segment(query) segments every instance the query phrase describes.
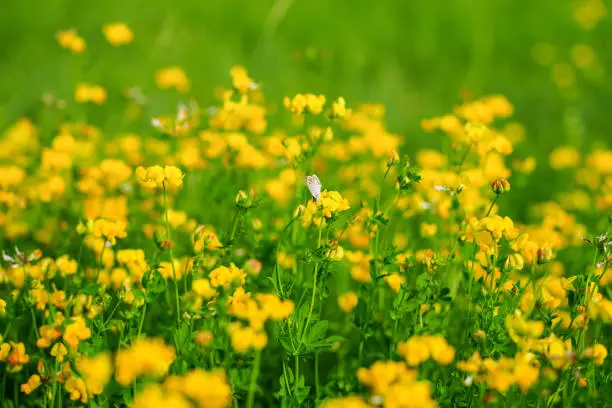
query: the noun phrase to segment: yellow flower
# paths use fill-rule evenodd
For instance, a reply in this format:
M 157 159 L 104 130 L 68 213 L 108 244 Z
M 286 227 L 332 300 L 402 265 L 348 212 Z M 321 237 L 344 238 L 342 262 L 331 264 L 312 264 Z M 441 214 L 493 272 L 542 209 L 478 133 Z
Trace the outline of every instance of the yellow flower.
M 361 367 L 357 372 L 357 377 L 361 383 L 370 387 L 375 395 L 385 395 L 391 385 L 398 381 L 414 381 L 416 374 L 413 370 L 409 370 L 404 363 L 391 361 L 378 361 L 368 368 Z
M 368 408 L 371 406 L 358 396 L 349 396 L 347 397 L 335 398 L 327 400 L 321 404 L 320 408 Z
M 124 221 L 111 221 L 104 219 L 98 219 L 93 222 L 92 231 L 92 236 L 99 238 L 103 238 L 107 241 L 111 243 L 112 245 L 116 244 L 116 238 L 125 238 L 127 235 L 125 228 L 127 227 L 127 223 Z
M 87 390 L 90 396 L 101 394 L 105 385 L 109 382 L 112 374 L 112 367 L 110 355 L 106 352 L 104 352 L 92 358 L 82 357 L 76 361 L 76 365 L 79 373 L 83 378 L 85 382 Z
M 343 294 L 338 297 L 338 303 L 341 310 L 345 312 L 349 312 L 353 310 L 356 306 L 358 302 L 358 298 L 355 292 L 351 291 Z
M 410 366 L 417 366 L 426 361 L 430 358 L 430 351 L 428 346 L 424 340 L 419 336 L 414 336 L 407 340 L 409 341 L 399 343 L 398 348 L 398 352 L 406 361 Z
M 293 113 L 299 115 L 303 114 L 304 112 L 308 112 L 317 115 L 321 113 L 323 109 L 326 99 L 324 95 L 305 94 L 298 94 L 292 99 L 285 97 L 284 102 L 285 107 Z
M 267 344 L 267 336 L 265 332 L 260 332 L 249 326 L 243 326 L 239 323 L 231 323 L 228 327 L 228 333 L 230 334 L 232 347 L 237 353 L 243 353 L 252 349 L 255 350 L 262 350 Z
M 158 87 L 164 89 L 170 88 L 174 88 L 178 91 L 184 93 L 189 91 L 190 87 L 190 82 L 183 70 L 179 67 L 174 66 L 161 69 L 157 72 L 156 77 L 156 82 Z
M 429 347 L 432 358 L 438 363 L 444 365 L 448 365 L 454 360 L 455 354 L 455 349 L 447 343 L 443 337 L 439 336 L 425 336 L 427 342 Z
M 108 42 L 115 46 L 118 46 L 128 44 L 133 41 L 133 34 L 129 27 L 124 23 L 111 23 L 103 26 L 103 31 L 104 35 Z
M 608 354 L 608 352 L 605 346 L 601 344 L 595 344 L 585 349 L 584 354 L 585 358 L 589 358 L 594 360 L 595 364 L 602 365 Z
M 560 170 L 558 169 L 574 168 L 578 166 L 580 161 L 580 154 L 574 147 L 570 146 L 563 146 L 557 148 L 551 152 L 549 158 L 550 165 L 553 169 Z
M 136 340 L 129 348 L 120 350 L 117 354 L 116 361 L 116 372 L 117 382 L 124 386 L 132 384 L 138 376 L 145 375 L 158 377 L 167 373 L 170 366 L 176 357 L 173 346 L 167 346 L 162 339 L 150 338 L 141 338 Z
M 520 388 L 523 393 L 530 389 L 537 380 L 539 376 L 539 370 L 538 368 L 523 362 L 517 363 L 514 368 L 514 376 Z
M 74 30 L 67 30 L 61 31 L 57 34 L 57 39 L 60 45 L 64 48 L 70 49 L 74 54 L 80 54 L 85 50 L 86 46 L 84 39 L 78 35 Z
M 52 347 L 50 352 L 51 356 L 55 357 L 57 362 L 63 362 L 64 358 L 68 353 L 68 349 L 61 343 L 57 343 Z
M 195 402 L 198 407 L 205 408 L 224 408 L 231 404 L 232 400 L 232 391 L 224 371 L 220 370 L 209 372 L 199 369 L 195 369 L 190 371 L 182 377 L 176 376 L 172 376 L 167 378 L 164 384 L 166 390 L 179 392 Z
M 14 343 L 10 342 L 10 352 L 6 358 L 8 365 L 8 372 L 16 372 L 21 370 L 22 366 L 29 362 L 30 358 L 26 353 L 25 345 L 22 343 Z
M 192 284 L 192 291 L 197 295 L 205 299 L 209 299 L 217 295 L 216 289 L 213 289 L 208 279 L 199 278 L 194 280 Z
M 99 105 L 103 104 L 107 98 L 107 94 L 106 89 L 98 85 L 94 85 L 86 83 L 79 83 L 76 88 L 75 93 L 75 98 L 76 102 L 81 103 L 85 103 L 92 102 Z
M 88 402 L 89 400 L 86 385 L 84 380 L 80 378 L 76 377 L 70 377 L 65 384 L 65 389 L 69 394 L 71 400 L 79 400 L 84 404 Z
M 178 392 L 174 391 L 165 392 L 161 385 L 157 384 L 147 384 L 143 390 L 134 397 L 134 402 L 129 406 L 132 408 L 193 408 L 193 406 L 185 396 Z
M 27 395 L 29 395 L 36 389 L 41 385 L 41 379 L 39 375 L 38 374 L 34 374 L 28 379 L 27 383 L 23 384 L 22 383 L 19 390 Z
M 404 277 L 396 273 L 393 273 L 385 277 L 385 281 L 394 292 L 399 292 L 401 285 L 404 281 Z
M 182 186 L 184 176 L 181 170 L 175 166 L 167 166 L 163 167 L 156 165 L 151 167 L 145 168 L 141 166 L 138 167 L 135 172 L 136 176 L 139 180 L 141 185 L 146 188 L 159 188 L 168 187 L 176 190 Z
M 426 237 L 432 237 L 436 235 L 437 234 L 438 228 L 436 224 L 434 224 L 422 223 L 420 227 L 421 236 Z
M 212 342 L 214 338 L 214 336 L 212 332 L 208 330 L 201 330 L 196 333 L 195 338 L 196 343 L 202 346 L 209 346 Z
M 240 285 L 244 285 L 246 276 L 246 272 L 238 268 L 232 263 L 229 267 L 223 266 L 218 267 L 211 271 L 209 276 L 210 280 L 211 286 L 215 288 L 220 286 L 227 289 L 234 282 Z
M 75 352 L 81 340 L 85 340 L 91 337 L 91 331 L 86 325 L 84 318 L 80 316 L 76 316 L 72 318 L 73 322 L 66 327 L 63 336 L 65 343 Z

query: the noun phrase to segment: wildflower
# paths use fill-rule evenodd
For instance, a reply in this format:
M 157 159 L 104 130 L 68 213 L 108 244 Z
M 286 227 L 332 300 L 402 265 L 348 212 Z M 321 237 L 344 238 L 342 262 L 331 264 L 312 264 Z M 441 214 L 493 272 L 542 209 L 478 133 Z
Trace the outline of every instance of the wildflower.
M 432 224 L 422 223 L 420 227 L 421 235 L 421 236 L 426 237 L 432 237 L 436 235 L 438 228 L 436 224 Z
M 127 234 L 125 230 L 127 223 L 123 221 L 111 221 L 104 219 L 98 219 L 93 222 L 92 229 L 92 234 L 94 237 L 103 238 L 107 241 L 112 245 L 116 244 L 116 238 L 125 238 Z
M 349 312 L 353 310 L 356 306 L 358 302 L 358 298 L 355 292 L 351 291 L 343 294 L 338 297 L 338 303 L 341 310 L 345 312 Z
M 239 323 L 233 322 L 228 327 L 228 332 L 231 338 L 232 349 L 239 353 L 243 353 L 252 349 L 255 350 L 262 350 L 267 344 L 267 336 L 264 332 L 260 332 L 248 326 L 243 326 Z
M 41 379 L 39 375 L 38 374 L 34 374 L 28 379 L 27 383 L 23 384 L 21 384 L 20 389 L 20 391 L 27 395 L 29 395 L 42 384 Z
M 552 250 L 549 246 L 544 246 L 546 247 L 542 247 L 537 250 L 537 262 L 538 264 L 542 264 L 550 262 L 553 258 L 554 256 Z
M 212 342 L 214 338 L 214 336 L 212 332 L 208 330 L 201 330 L 196 333 L 195 338 L 196 343 L 202 346 L 209 346 Z
M 359 396 L 347 396 L 349 397 L 333 398 L 327 400 L 321 404 L 321 408 L 368 408 L 371 406 Z
M 403 356 L 407 363 L 411 366 L 417 366 L 424 362 L 430 358 L 430 351 L 427 345 L 420 336 L 412 336 L 408 341 L 400 343 L 398 346 L 398 350 L 399 354 Z
M 210 372 L 198 369 L 195 369 L 190 371 L 183 376 L 171 376 L 166 379 L 164 385 L 166 390 L 179 392 L 195 402 L 198 407 L 207 408 L 224 408 L 231 404 L 232 398 L 232 391 L 224 371 L 222 370 L 217 370 Z
M 67 30 L 61 31 L 57 34 L 57 39 L 60 45 L 64 48 L 70 49 L 74 54 L 79 54 L 83 52 L 86 47 L 85 40 L 81 37 L 77 35 L 76 31 L 72 30 Z
M 197 295 L 205 299 L 209 299 L 213 297 L 217 294 L 216 290 L 212 287 L 209 280 L 200 278 L 201 279 L 195 279 L 192 284 L 192 291 Z
M 399 292 L 401 285 L 404 281 L 404 277 L 396 273 L 392 273 L 385 277 L 385 281 L 394 292 Z
M 174 166 L 168 166 L 162 167 L 158 165 L 146 168 L 140 166 L 136 169 L 135 173 L 143 187 L 152 189 L 155 188 L 168 187 L 173 189 L 177 189 L 181 187 L 183 183 L 183 174 L 181 170 Z
M 8 372 L 16 372 L 21 370 L 22 366 L 29 362 L 30 358 L 26 352 L 25 345 L 22 343 L 14 343 L 10 342 L 10 352 L 6 358 L 8 365 Z
M 514 272 L 519 271 L 523 269 L 525 265 L 525 262 L 523 258 L 520 254 L 516 253 L 509 255 L 505 262 L 504 266 L 507 271 L 511 271 Z
M 70 395 L 70 399 L 74 401 L 79 400 L 84 404 L 88 402 L 89 400 L 85 382 L 83 379 L 76 377 L 70 377 L 66 382 L 64 386 L 66 390 Z
M 66 326 L 63 336 L 65 343 L 75 352 L 78 346 L 78 345 L 81 340 L 85 340 L 91 337 L 91 331 L 86 325 L 84 318 L 80 316 L 76 316 L 72 318 L 73 322 Z
M 60 363 L 64 361 L 64 357 L 68 354 L 68 351 L 64 344 L 60 343 L 56 343 L 51 349 L 50 354 L 51 356 L 55 357 L 57 362 L 61 362 Z
M 166 407 L 171 408 L 190 408 L 193 406 L 186 397 L 177 391 L 165 392 L 160 384 L 148 384 L 142 391 L 135 396 L 133 402 L 130 406 L 133 408 Z
M 76 88 L 75 93 L 75 98 L 76 102 L 81 103 L 85 103 L 92 102 L 99 105 L 103 104 L 106 100 L 107 96 L 106 90 L 102 87 L 98 85 L 94 85 L 86 83 L 79 83 Z
M 336 101 L 332 102 L 332 106 L 331 106 L 329 114 L 330 118 L 334 119 L 335 118 L 343 118 L 350 112 L 346 107 L 346 103 L 344 98 L 343 97 L 339 97 Z
M 103 352 L 92 358 L 82 357 L 77 360 L 76 364 L 78 371 L 85 381 L 86 388 L 90 396 L 102 394 L 105 385 L 109 382 L 112 374 L 112 368 L 110 354 Z
M 157 72 L 156 77 L 156 82 L 158 87 L 164 89 L 170 88 L 174 88 L 178 91 L 182 93 L 188 92 L 190 88 L 190 82 L 183 70 L 179 67 L 174 66 L 161 69 Z
M 133 34 L 129 27 L 124 23 L 111 23 L 103 26 L 103 32 L 105 37 L 110 44 L 117 46 L 128 44 L 133 41 Z
M 252 258 L 248 260 L 247 260 L 243 268 L 249 275 L 254 276 L 258 276 L 262 270 L 262 262 L 256 259 Z
M 130 347 L 119 351 L 116 358 L 116 375 L 118 383 L 124 386 L 132 384 L 138 376 L 145 375 L 158 377 L 167 373 L 170 366 L 176 357 L 174 348 L 165 344 L 162 339 L 150 338 L 142 338 L 136 340 Z M 155 359 L 150 357 L 155 355 Z
M 509 192 L 511 187 L 509 182 L 505 179 L 503 177 L 492 182 L 491 187 L 491 188 L 496 195 L 500 195 L 504 193 Z
M 285 97 L 284 102 L 285 107 L 293 113 L 299 115 L 303 114 L 304 112 L 308 112 L 317 115 L 321 113 L 326 100 L 325 96 L 321 95 L 307 94 L 298 94 L 292 99 Z
M 551 152 L 549 158 L 550 166 L 554 169 L 558 170 L 563 169 L 577 167 L 580 161 L 580 154 L 574 147 L 568 146 L 563 146 L 557 148 Z
M 595 344 L 585 349 L 584 353 L 584 357 L 592 359 L 597 365 L 602 365 L 607 357 L 608 352 L 605 346 L 601 344 Z
M 242 270 L 238 268 L 232 263 L 229 267 L 223 266 L 218 267 L 211 271 L 209 276 L 210 280 L 211 286 L 215 288 L 220 286 L 227 289 L 234 282 L 244 286 L 246 275 L 246 273 Z

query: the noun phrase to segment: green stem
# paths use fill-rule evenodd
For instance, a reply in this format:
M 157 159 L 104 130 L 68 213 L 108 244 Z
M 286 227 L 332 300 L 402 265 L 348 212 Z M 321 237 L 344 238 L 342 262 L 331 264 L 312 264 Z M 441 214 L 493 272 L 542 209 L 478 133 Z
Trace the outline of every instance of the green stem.
M 320 393 L 319 384 L 319 354 L 317 351 L 315 354 L 314 365 L 315 387 L 315 406 L 319 406 Z
M 250 384 L 249 384 L 247 404 L 247 408 L 252 408 L 254 403 L 256 387 L 257 387 L 257 379 L 259 375 L 261 358 L 261 350 L 256 350 L 255 356 L 251 373 Z
M 179 297 L 178 284 L 174 261 L 170 228 L 169 221 L 168 208 L 167 195 L 167 191 L 165 183 L 163 185 L 163 198 L 164 202 L 165 216 L 166 238 L 170 242 L 169 249 L 170 261 L 173 275 L 174 283 L 176 305 L 176 309 L 177 327 L 180 327 L 180 304 Z
M 487 217 L 489 216 L 494 207 L 500 196 L 498 195 L 496 195 L 487 211 L 486 216 Z
M 308 330 L 308 328 L 312 315 L 314 309 L 317 290 L 317 284 L 319 265 L 318 260 L 315 264 L 313 280 L 313 287 L 311 301 L 309 311 L 307 317 L 302 334 L 297 349 L 300 349 L 304 341 L 305 336 Z M 317 245 L 318 250 L 321 246 L 321 240 L 322 234 L 323 222 L 322 220 L 319 227 Z

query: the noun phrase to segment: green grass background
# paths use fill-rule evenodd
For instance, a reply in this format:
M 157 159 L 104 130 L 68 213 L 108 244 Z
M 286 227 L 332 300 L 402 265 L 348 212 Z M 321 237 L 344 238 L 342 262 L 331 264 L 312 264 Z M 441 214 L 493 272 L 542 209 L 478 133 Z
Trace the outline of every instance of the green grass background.
M 90 121 L 110 133 L 121 132 L 112 117 L 123 114 L 117 106 L 122 89 L 138 84 L 148 97 L 152 112 L 172 111 L 180 96 L 155 89 L 154 72 L 162 66 L 181 65 L 192 81 L 191 93 L 203 106 L 213 102 L 213 87 L 228 84 L 229 67 L 242 63 L 263 86 L 269 101 L 281 101 L 283 96 L 305 91 L 345 96 L 351 105 L 361 102 L 383 102 L 387 107 L 389 129 L 404 135 L 408 149 L 439 144 L 439 137 L 421 133 L 419 123 L 422 118 L 445 113 L 461 100 L 461 89 L 468 89 L 477 96 L 495 93 L 505 94 L 516 107 L 515 119 L 526 127 L 527 142 L 518 148 L 520 154 L 535 154 L 541 161 L 554 146 L 568 142 L 588 151 L 592 143 L 608 144 L 612 127 L 612 84 L 606 69 L 612 65 L 612 26 L 607 16 L 593 31 L 584 31 L 572 20 L 572 10 L 582 0 L 444 0 L 428 1 L 394 0 L 377 2 L 354 0 L 265 0 L 167 1 L 152 0 L 118 1 L 27 0 L 3 2 L 0 17 L 0 131 L 21 116 L 35 113 L 43 92 L 50 92 L 72 103 L 75 82 L 84 81 L 101 84 L 109 89 L 109 101 L 96 109 Z M 570 62 L 569 47 L 580 42 L 593 46 L 604 69 L 604 75 L 595 81 L 584 77 L 578 69 L 576 85 L 567 91 L 556 88 L 549 68 L 535 64 L 531 50 L 536 43 L 551 43 L 556 51 L 556 62 Z M 134 43 L 117 49 L 105 42 L 101 29 L 103 23 L 124 21 L 135 31 Z M 74 27 L 87 41 L 87 52 L 79 57 L 59 47 L 54 36 L 59 30 Z M 295 58 L 296 52 L 315 57 Z

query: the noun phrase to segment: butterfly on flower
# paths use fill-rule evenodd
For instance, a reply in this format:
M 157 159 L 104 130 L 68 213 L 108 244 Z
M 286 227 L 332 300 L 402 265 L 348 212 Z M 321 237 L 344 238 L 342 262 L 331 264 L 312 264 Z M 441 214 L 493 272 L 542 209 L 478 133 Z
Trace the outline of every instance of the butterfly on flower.
M 164 133 L 174 136 L 181 134 L 186 133 L 197 125 L 199 121 L 199 108 L 196 102 L 192 101 L 189 106 L 182 104 L 178 106 L 176 118 L 168 117 L 153 117 L 151 123 L 154 127 Z
M 318 177 L 314 174 L 306 177 L 306 183 L 309 190 L 313 198 L 314 202 L 317 202 L 320 196 L 321 192 L 321 183 Z

